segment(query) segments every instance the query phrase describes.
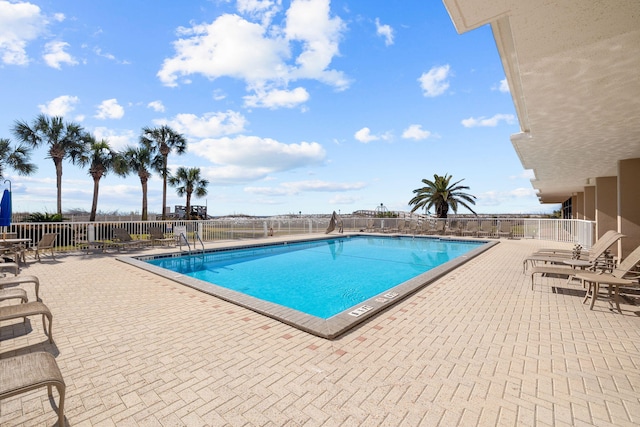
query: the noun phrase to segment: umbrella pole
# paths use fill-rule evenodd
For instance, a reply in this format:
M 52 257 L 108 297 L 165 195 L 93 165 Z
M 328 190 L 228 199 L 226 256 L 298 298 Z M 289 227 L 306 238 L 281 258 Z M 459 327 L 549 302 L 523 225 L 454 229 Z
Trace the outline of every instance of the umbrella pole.
M 4 226 L 3 229 L 3 240 L 5 240 L 6 239 L 7 227 L 8 226 Z M 4 184 L 9 183 L 9 195 L 11 192 L 11 181 L 7 179 L 5 179 L 4 182 Z

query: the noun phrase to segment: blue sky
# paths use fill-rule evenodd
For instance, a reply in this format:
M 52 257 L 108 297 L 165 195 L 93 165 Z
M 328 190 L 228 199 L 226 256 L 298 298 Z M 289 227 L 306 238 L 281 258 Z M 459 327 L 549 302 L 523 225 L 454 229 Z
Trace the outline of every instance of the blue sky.
M 71 0 L 21 2 L 0 0 L 0 136 L 16 142 L 11 130 L 16 120 L 32 121 L 38 114 L 61 115 L 118 149 L 137 144 L 142 127 L 168 125 L 188 138 L 188 151 L 184 156 L 169 155 L 170 168 L 197 166 L 210 182 L 206 199 L 193 199 L 192 204 L 206 204 L 211 215 L 351 212 L 360 209 L 374 209 L 382 203 L 390 210 L 409 210 L 408 202 L 423 179 L 447 173 L 470 187 L 469 192 L 477 196 L 477 213 L 537 213 L 553 211 L 557 205 L 540 205 L 529 181 L 533 174 L 523 169 L 508 137 L 520 130 L 490 27 L 458 35 L 441 1 L 244 0 L 79 2 Z M 6 173 L 12 183 L 14 211 L 56 212 L 55 170 L 44 148 L 31 155 L 39 170 L 29 177 Z M 122 178 L 108 174 L 100 183 L 99 211 L 140 212 L 141 188 L 137 174 Z M 63 168 L 63 209 L 91 209 L 92 182 L 87 170 L 66 162 Z M 162 184 L 156 173 L 149 184 L 149 211 L 161 212 Z M 185 204 L 169 187 L 167 205 Z

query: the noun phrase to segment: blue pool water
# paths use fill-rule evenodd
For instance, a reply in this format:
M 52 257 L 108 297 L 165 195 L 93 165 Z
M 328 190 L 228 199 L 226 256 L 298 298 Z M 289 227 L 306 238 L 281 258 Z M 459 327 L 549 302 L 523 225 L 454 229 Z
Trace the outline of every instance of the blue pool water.
M 335 315 L 410 279 L 481 246 L 484 242 L 472 242 L 424 238 L 355 236 L 350 237 L 211 252 L 197 255 L 149 260 L 148 263 L 290 308 L 325 319 Z

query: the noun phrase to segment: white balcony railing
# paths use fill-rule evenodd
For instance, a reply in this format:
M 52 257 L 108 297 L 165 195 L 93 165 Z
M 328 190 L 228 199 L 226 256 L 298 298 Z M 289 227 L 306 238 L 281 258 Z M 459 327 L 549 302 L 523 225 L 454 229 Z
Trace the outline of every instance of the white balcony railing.
M 186 226 L 188 238 L 193 238 L 196 231 L 203 242 L 227 240 L 254 239 L 275 236 L 324 233 L 331 220 L 327 217 L 301 217 L 303 218 L 226 219 L 187 221 L 174 220 L 168 221 L 109 221 L 87 222 L 37 223 L 15 223 L 0 232 L 13 233 L 18 237 L 31 239 L 31 245 L 35 245 L 43 233 L 57 233 L 56 251 L 77 251 L 79 243 L 87 241 L 89 226 L 93 227 L 95 240 L 111 240 L 113 236 L 113 229 L 117 227 L 125 228 L 134 238 L 144 239 L 148 238 L 148 226 L 159 226 L 167 233 L 172 233 L 174 226 Z M 512 238 L 545 240 L 578 244 L 586 248 L 590 248 L 594 240 L 594 223 L 589 221 L 575 220 L 516 218 L 469 218 L 444 220 L 432 219 L 378 218 L 347 217 L 342 219 L 344 232 L 376 232 L 410 234 L 419 234 L 441 222 L 446 234 L 459 234 L 450 231 L 467 228 L 470 222 L 485 223 L 485 227 L 491 230 L 485 237 L 497 238 L 502 223 L 507 224 Z

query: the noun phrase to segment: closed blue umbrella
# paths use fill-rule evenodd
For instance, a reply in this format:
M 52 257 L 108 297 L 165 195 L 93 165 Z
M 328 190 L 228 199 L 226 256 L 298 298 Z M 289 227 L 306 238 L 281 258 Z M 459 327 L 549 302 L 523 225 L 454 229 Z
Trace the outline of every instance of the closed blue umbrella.
M 11 201 L 11 192 L 7 189 L 5 189 L 2 198 L 0 202 L 0 226 L 7 227 L 11 225 L 12 212 Z

